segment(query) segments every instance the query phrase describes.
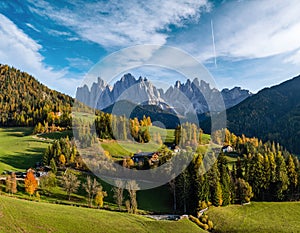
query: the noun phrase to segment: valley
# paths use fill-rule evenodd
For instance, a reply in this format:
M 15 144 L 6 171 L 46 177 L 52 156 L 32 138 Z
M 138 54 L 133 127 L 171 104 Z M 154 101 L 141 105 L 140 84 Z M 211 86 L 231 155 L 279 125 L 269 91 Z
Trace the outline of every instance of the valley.
M 207 135 L 206 122 L 190 122 L 182 115 L 178 115 L 171 109 L 164 109 L 154 101 L 137 107 L 134 103 L 126 101 L 113 103 L 103 111 L 93 109 L 81 103 L 76 103 L 72 113 L 73 99 L 51 90 L 34 81 L 34 78 L 14 69 L 7 73 L 7 66 L 2 66 L 1 76 L 14 74 L 25 82 L 33 82 L 36 89 L 44 90 L 45 100 L 36 91 L 30 104 L 24 104 L 22 95 L 12 87 L 8 85 L 11 107 L 2 104 L 9 114 L 2 113 L 0 133 L 0 167 L 1 177 L 0 220 L 13 215 L 17 217 L 14 223 L 15 228 L 2 225 L 4 233 L 22 229 L 33 233 L 38 227 L 41 232 L 52 230 L 56 232 L 73 229 L 76 212 L 81 220 L 81 214 L 93 215 L 92 219 L 98 223 L 91 226 L 91 222 L 86 222 L 86 227 L 97 229 L 106 224 L 115 224 L 126 232 L 126 227 L 114 221 L 122 220 L 130 222 L 130 228 L 147 232 L 159 227 L 162 232 L 186 232 L 199 232 L 203 230 L 215 232 L 252 231 L 268 232 L 271 228 L 267 218 L 273 214 L 279 217 L 274 218 L 282 232 L 299 230 L 297 224 L 284 225 L 281 216 L 286 216 L 285 221 L 295 221 L 295 214 L 290 213 L 290 208 L 297 208 L 299 199 L 300 164 L 297 156 L 286 150 L 285 146 L 273 141 L 245 136 L 242 132 L 237 134 L 226 129 L 219 129 Z M 93 174 L 91 169 L 104 159 L 125 168 L 138 172 L 149 170 L 155 172 L 157 168 L 164 166 L 174 159 L 172 166 L 164 170 L 165 174 L 173 173 L 172 169 L 184 163 L 189 157 L 190 161 L 181 173 L 166 183 L 157 187 L 143 190 L 134 180 L 126 179 L 119 181 L 123 184 L 123 188 L 105 182 Z M 237 117 L 244 105 L 260 97 L 259 93 L 250 96 L 228 110 L 229 128 L 233 125 L 231 121 L 233 112 Z M 159 221 L 146 218 L 147 214 L 168 214 L 185 215 L 188 219 L 176 221 Z M 67 210 L 70 214 L 66 220 L 68 224 L 64 225 L 55 217 L 45 225 L 44 220 L 48 218 L 51 211 L 55 211 L 62 217 Z M 146 79 L 137 79 L 125 76 L 119 83 L 132 81 L 132 85 L 150 85 Z M 24 225 L 25 220 L 22 216 L 34 209 L 39 212 L 28 225 Z M 101 145 L 102 152 L 84 157 L 80 154 L 86 151 L 90 153 L 95 144 Z M 119 114 L 114 109 L 116 105 L 133 110 L 129 116 Z M 178 88 L 195 88 L 199 84 L 195 83 L 183 84 L 176 83 Z M 56 107 L 51 106 L 51 97 L 59 99 L 59 103 Z M 16 214 L 15 209 L 28 204 L 28 208 L 22 207 L 23 212 Z M 32 176 L 34 181 L 28 181 L 31 172 L 42 175 Z M 97 218 L 111 218 L 105 224 Z M 142 181 L 151 182 L 151 175 Z M 19 178 L 20 171 L 25 174 L 25 178 Z M 46 227 L 42 228 L 36 222 L 41 222 Z M 51 210 L 45 213 L 40 209 L 44 208 Z M 10 204 L 15 207 L 7 208 Z M 16 116 L 15 111 L 21 113 Z M 14 174 L 18 174 L 17 181 Z M 258 212 L 262 216 L 257 218 Z

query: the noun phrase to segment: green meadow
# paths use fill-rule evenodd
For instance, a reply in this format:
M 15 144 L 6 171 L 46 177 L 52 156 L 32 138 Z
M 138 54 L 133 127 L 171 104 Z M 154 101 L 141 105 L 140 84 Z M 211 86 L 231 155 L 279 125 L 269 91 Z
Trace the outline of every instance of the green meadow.
M 121 232 L 125 233 L 133 232 L 137 232 L 141 233 L 145 232 L 158 232 L 189 233 L 204 232 L 197 225 L 186 219 L 177 221 L 157 221 L 143 216 L 111 211 L 83 208 L 37 202 L 31 201 L 33 202 L 2 196 L 0 196 L 0 232 L 5 233 L 25 232 L 29 233 L 33 232 L 46 233 L 65 233 L 72 232 L 81 233 L 90 232 L 108 233 Z
M 40 161 L 44 152 L 45 148 L 49 145 L 50 141 L 46 139 L 41 139 L 37 137 L 31 135 L 32 131 L 32 128 L 21 127 L 17 128 L 0 128 L 0 174 L 5 170 L 22 171 L 34 165 L 38 161 Z
M 209 209 L 208 214 L 211 220 L 214 222 L 215 232 L 252 232 L 263 232 L 261 233 L 268 232 L 276 233 L 283 232 L 300 232 L 300 226 L 299 222 L 300 212 L 300 202 L 252 202 L 251 204 L 242 206 L 240 205 L 231 205 L 224 207 L 213 207 Z

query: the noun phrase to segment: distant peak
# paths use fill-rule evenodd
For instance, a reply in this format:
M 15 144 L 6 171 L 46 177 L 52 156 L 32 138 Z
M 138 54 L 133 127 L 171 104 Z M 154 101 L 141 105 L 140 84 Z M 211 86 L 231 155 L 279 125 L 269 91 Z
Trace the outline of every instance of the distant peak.
M 133 75 L 132 75 L 129 73 L 125 74 L 121 79 L 121 81 L 132 80 L 136 80 Z
M 194 84 L 198 87 L 199 86 L 199 82 L 198 78 L 195 78 L 193 81 Z
M 180 87 L 181 83 L 178 79 L 175 83 L 175 87 L 178 88 Z

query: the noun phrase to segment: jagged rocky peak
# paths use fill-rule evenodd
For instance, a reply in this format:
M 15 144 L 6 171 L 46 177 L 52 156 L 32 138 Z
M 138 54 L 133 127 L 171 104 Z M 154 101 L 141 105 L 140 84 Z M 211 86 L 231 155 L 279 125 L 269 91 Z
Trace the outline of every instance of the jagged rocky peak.
M 180 88 L 181 84 L 181 83 L 178 79 L 175 83 L 175 87 L 174 85 L 175 88 Z
M 78 88 L 76 97 L 80 100 L 94 107 L 95 98 L 98 98 L 97 108 L 103 109 L 113 104 L 121 98 L 134 103 L 145 103 L 159 106 L 163 108 L 164 104 L 165 103 L 173 108 L 181 114 L 186 114 L 192 109 L 199 113 L 206 113 L 209 109 L 207 102 L 211 102 L 221 93 L 223 97 L 226 108 L 233 106 L 237 104 L 252 94 L 249 91 L 236 87 L 230 90 L 226 89 L 222 90 L 221 92 L 214 88 L 211 88 L 209 84 L 203 80 L 196 78 L 192 81 L 188 78 L 184 84 L 180 81 L 176 81 L 174 85 L 169 87 L 166 92 L 162 89 L 157 89 L 147 78 L 140 76 L 137 80 L 132 74 L 128 73 L 122 76 L 113 86 L 108 85 L 106 82 L 99 77 L 96 84 L 95 82 L 89 91 L 87 86 Z
M 197 85 L 195 86 L 199 87 L 199 82 L 198 78 L 195 78 L 193 81 L 194 85 Z
M 131 85 L 135 83 L 136 81 L 135 77 L 133 76 L 129 73 L 128 73 L 124 75 L 123 76 L 120 80 L 121 81 L 116 82 L 119 83 L 117 82 L 125 83 L 125 85 Z
M 223 97 L 226 108 L 229 108 L 234 106 L 241 102 L 253 94 L 248 90 L 243 89 L 240 87 L 235 87 L 231 89 L 226 88 L 221 91 L 222 97 Z

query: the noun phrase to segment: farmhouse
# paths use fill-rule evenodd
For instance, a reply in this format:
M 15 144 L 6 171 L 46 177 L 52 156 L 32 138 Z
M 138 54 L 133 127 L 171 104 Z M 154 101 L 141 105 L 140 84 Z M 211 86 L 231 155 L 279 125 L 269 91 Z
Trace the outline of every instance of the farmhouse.
M 222 148 L 222 152 L 224 153 L 228 153 L 233 152 L 233 148 L 229 145 L 224 146 Z
M 147 161 L 149 161 L 150 164 L 157 163 L 159 162 L 159 157 L 157 152 L 138 152 L 140 153 L 135 153 L 132 158 L 132 160 L 136 163 L 143 164 Z

